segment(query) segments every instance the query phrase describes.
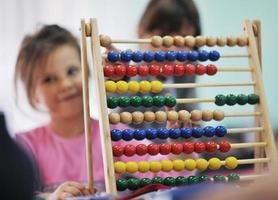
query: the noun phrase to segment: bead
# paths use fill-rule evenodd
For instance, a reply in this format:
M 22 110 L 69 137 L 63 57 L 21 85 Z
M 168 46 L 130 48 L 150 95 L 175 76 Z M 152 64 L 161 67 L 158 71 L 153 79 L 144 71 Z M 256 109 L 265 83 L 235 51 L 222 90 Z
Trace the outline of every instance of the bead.
M 225 160 L 225 167 L 229 169 L 235 169 L 238 165 L 238 161 L 235 157 L 231 156 L 229 158 L 228 156 Z
M 169 131 L 169 137 L 172 139 L 176 139 L 180 137 L 181 135 L 181 130 L 178 128 L 171 128 Z
M 235 37 L 228 37 L 227 40 L 227 46 L 230 46 L 231 47 L 236 45 L 237 43 L 237 38 Z
M 148 75 L 149 73 L 149 67 L 145 65 L 140 65 L 138 68 L 138 75 L 143 76 L 143 77 Z
M 212 141 L 208 141 L 207 143 L 206 141 L 206 150 L 208 153 L 212 153 L 217 151 L 217 144 L 216 143 Z
M 244 36 L 240 36 L 242 37 L 238 37 L 237 40 L 237 45 L 241 47 L 248 45 L 248 38 Z
M 127 189 L 127 187 L 128 183 L 126 179 L 120 179 L 116 181 L 117 190 L 119 191 L 123 191 Z
M 169 107 L 172 107 L 176 105 L 176 100 L 174 96 L 166 96 L 165 99 L 165 105 Z
M 144 96 L 142 99 L 142 106 L 146 107 L 150 107 L 153 106 L 153 98 L 150 96 Z
M 109 48 L 112 42 L 110 37 L 106 35 L 100 35 L 100 43 L 102 47 L 106 47 L 107 48 L 108 46 Z
M 191 120 L 196 121 L 200 121 L 202 118 L 202 112 L 199 110 L 195 110 L 191 111 Z
M 140 144 L 136 146 L 136 154 L 140 156 L 142 156 L 146 154 L 147 154 L 148 150 L 147 146 L 144 144 Z M 139 165 L 138 166 L 139 168 Z
M 203 175 L 199 176 L 198 180 L 199 178 L 199 182 L 208 182 L 210 180 L 208 176 L 206 175 Z
M 152 76 L 158 76 L 160 73 L 160 66 L 158 65 L 153 64 L 149 66 L 149 74 Z
M 179 118 L 178 117 L 179 121 L 184 122 L 186 122 L 186 124 L 189 120 L 191 116 L 191 114 L 186 110 L 181 110 L 178 112 Z
M 153 99 L 153 105 L 157 107 L 161 107 L 164 106 L 165 102 L 165 98 L 162 96 L 157 95 L 159 96 L 154 96 Z
M 128 189 L 134 191 L 132 190 L 137 190 L 139 188 L 140 184 L 140 180 L 136 178 L 132 178 L 128 179 Z
M 177 53 L 177 57 L 176 58 L 179 62 L 183 62 L 187 60 L 187 55 L 188 55 L 186 51 L 178 51 Z
M 122 139 L 126 141 L 129 141 L 133 139 L 134 131 L 130 129 L 124 129 L 122 132 Z
M 107 65 L 103 68 L 104 74 L 105 77 L 110 77 L 114 76 L 114 67 L 111 65 Z
M 127 112 L 123 112 L 121 113 L 120 114 L 120 121 L 125 124 L 128 124 L 132 122 L 132 117 L 131 113 Z
M 151 179 L 147 178 L 144 178 L 140 180 L 140 187 L 143 187 L 147 185 L 151 184 Z
M 152 128 L 148 128 L 147 130 L 146 128 L 146 138 L 150 140 L 158 138 L 157 137 L 157 130 Z
M 195 169 L 196 168 L 196 164 L 195 160 L 191 159 L 187 159 L 184 161 L 185 165 L 185 169 L 191 171 Z
M 137 72 L 137 67 L 132 65 L 130 65 L 126 67 L 126 74 L 128 77 L 132 77 L 136 76 L 138 71 Z
M 113 81 L 106 81 L 105 83 L 105 87 L 107 92 L 116 92 L 117 88 L 117 84 Z
M 213 137 L 215 134 L 215 128 L 211 126 L 206 126 L 204 129 L 204 135 L 207 137 Z
M 159 152 L 159 145 L 155 144 L 149 144 L 148 147 L 148 153 L 151 155 L 157 155 Z
M 228 94 L 226 97 L 226 104 L 230 106 L 235 105 L 237 102 L 237 96 L 232 94 Z
M 196 38 L 195 43 L 197 47 L 201 47 L 205 45 L 206 45 L 206 38 L 202 36 L 196 36 Z
M 206 150 L 206 146 L 204 142 L 195 142 L 194 145 L 194 151 L 197 153 L 202 153 Z
M 165 64 L 164 66 L 163 64 L 162 70 L 162 74 L 166 76 L 172 76 L 174 72 L 174 66 L 173 65 Z
M 202 113 L 202 120 L 205 121 L 211 121 L 213 118 L 213 112 L 210 110 L 203 110 Z
M 119 53 L 120 52 L 114 51 L 110 51 L 109 53 L 108 51 L 107 58 L 109 62 L 114 62 L 119 61 L 120 56 Z
M 185 75 L 195 75 L 196 68 L 195 65 L 191 64 L 186 64 L 185 67 Z
M 153 172 L 159 172 L 161 170 L 162 166 L 160 162 L 158 161 L 151 161 L 150 164 L 150 171 Z
M 214 51 L 210 51 L 209 54 L 209 60 L 212 61 L 217 61 L 220 57 L 220 55 L 218 51 L 212 50 Z
M 203 171 L 207 169 L 209 165 L 208 161 L 202 158 L 198 159 L 196 161 L 196 169 L 201 170 L 199 171 Z
M 164 128 L 160 128 L 157 130 L 158 136 L 157 134 L 158 138 L 163 139 L 167 139 L 169 137 L 169 133 L 168 129 Z
M 162 38 L 159 36 L 153 36 L 151 39 L 151 44 L 152 46 L 157 48 L 162 46 Z
M 178 113 L 176 111 L 172 110 L 170 111 L 168 111 L 167 114 L 167 120 L 171 122 L 176 122 L 178 119 Z
M 213 119 L 217 121 L 220 121 L 224 119 L 224 115 L 225 116 L 223 111 L 221 110 L 214 110 L 213 113 Z
M 166 143 L 164 144 L 162 144 L 159 146 L 160 150 L 160 154 L 164 155 L 168 155 L 171 151 L 171 145 Z
M 155 61 L 159 62 L 163 62 L 165 59 L 165 52 L 161 51 L 156 51 L 155 54 Z
M 147 51 L 143 53 L 143 60 L 146 62 L 152 62 L 153 61 L 155 57 L 155 53 L 151 51 Z
M 143 122 L 144 120 L 144 114 L 142 112 L 138 111 L 134 111 L 133 113 L 132 111 L 132 119 L 133 123 L 138 123 L 138 124 Z
M 217 39 L 214 37 L 210 37 L 212 36 L 208 37 L 207 37 L 206 41 L 206 45 L 210 47 L 215 46 L 217 43 Z
M 112 149 L 113 153 L 113 156 L 118 157 L 122 156 L 124 152 L 124 150 L 122 146 L 118 145 L 113 145 Z
M 255 104 L 259 103 L 259 96 L 255 94 L 249 94 L 248 97 L 248 104 L 254 105 Z
M 122 77 L 122 76 L 126 75 L 126 67 L 123 65 L 116 65 L 114 68 L 114 72 L 116 76 Z
M 109 116 L 109 122 L 112 124 L 116 124 L 120 122 L 120 115 L 117 113 L 110 113 Z
M 213 181 L 216 182 L 224 182 L 225 181 L 225 177 L 222 175 L 217 175 L 213 176 Z
M 219 137 L 224 137 L 227 133 L 227 129 L 223 126 L 217 126 L 215 129 L 215 135 Z
M 205 132 L 203 128 L 199 127 L 193 127 L 192 130 L 192 136 L 195 138 L 199 138 L 203 136 Z
M 188 47 L 194 47 L 195 45 L 195 38 L 192 36 L 186 36 L 184 39 L 184 45 Z
M 133 145 L 129 144 L 125 146 L 124 149 L 124 155 L 128 156 L 129 157 L 133 156 L 134 154 L 135 156 L 136 151 L 136 147 Z
M 132 161 L 128 161 L 126 164 L 126 171 L 129 173 L 134 173 L 138 171 L 138 166 L 136 162 Z
M 148 81 L 142 80 L 144 81 L 140 81 L 139 86 L 140 84 L 140 92 L 142 93 L 146 93 L 150 91 L 151 89 L 151 83 Z
M 215 104 L 219 106 L 222 106 L 226 104 L 226 96 L 221 94 L 217 95 L 215 97 Z
M 201 64 L 197 64 L 196 66 L 195 73 L 198 75 L 204 75 L 206 73 L 207 67 Z
M 153 80 L 155 81 L 151 81 L 151 92 L 154 93 L 160 93 L 163 89 L 163 84 L 159 81 Z
M 150 168 L 150 163 L 146 161 L 139 161 L 138 164 L 138 171 L 142 173 L 148 172 Z
M 132 60 L 135 62 L 141 62 L 143 59 L 143 53 L 140 51 L 134 51 L 132 54 Z
M 130 99 L 130 105 L 134 107 L 138 107 L 141 106 L 142 102 L 142 98 L 138 96 L 132 96 Z
M 203 61 L 207 61 L 209 57 L 209 53 L 207 51 L 203 50 L 201 50 L 200 52 L 199 50 L 198 59 L 198 60 Z
M 161 39 L 163 40 L 162 43 L 164 47 L 168 48 L 172 46 L 174 42 L 174 39 L 170 36 L 165 36 Z
M 132 93 L 137 93 L 139 91 L 140 87 L 139 83 L 136 81 L 131 81 L 129 82 L 128 83 L 128 91 Z
M 120 97 L 119 98 L 119 103 L 118 103 L 120 107 L 128 107 L 130 104 L 130 98 L 126 96 L 122 96 Z
M 175 178 L 171 177 L 166 177 L 164 180 L 163 184 L 167 186 L 175 186 L 176 185 L 175 180 Z
M 110 131 L 112 141 L 118 141 L 122 139 L 122 132 L 121 131 L 117 129 L 114 129 Z
M 190 128 L 182 128 L 180 129 L 181 131 L 181 136 L 186 139 L 192 137 L 192 129 Z
M 167 51 L 165 56 L 166 60 L 171 62 L 172 61 L 176 60 L 177 54 L 175 51 Z
M 147 122 L 154 122 L 155 120 L 155 113 L 150 111 L 146 111 L 145 113 L 144 111 L 144 121 Z
M 187 183 L 187 179 L 183 176 L 179 176 L 175 179 L 176 183 L 176 187 L 177 186 L 185 185 Z
M 172 143 L 171 146 L 171 153 L 177 155 L 181 154 L 183 151 L 183 144 L 179 143 Z
M 116 161 L 114 164 L 114 166 L 115 172 L 121 174 L 126 172 L 126 164 L 124 162 L 120 161 Z
M 121 61 L 126 62 L 130 62 L 132 58 L 132 51 L 128 50 L 126 51 L 122 51 L 120 54 Z
M 189 51 L 187 57 L 188 60 L 192 62 L 197 61 L 199 56 L 198 52 L 196 51 Z
M 179 159 L 175 160 L 173 160 L 173 168 L 175 171 L 179 171 L 184 170 L 184 166 L 185 164 L 183 163 L 185 162 Z
M 209 161 L 209 168 L 213 170 L 216 170 L 220 168 L 221 166 L 221 161 L 217 158 L 213 158 L 209 159 L 208 163 Z
M 224 140 L 220 142 L 219 145 L 219 150 L 224 153 L 228 152 L 231 148 L 231 146 L 229 142 Z
M 229 182 L 237 181 L 241 179 L 240 178 L 238 174 L 234 173 L 230 173 L 227 177 Z
M 190 185 L 199 183 L 199 180 L 197 176 L 189 176 L 187 179 L 187 183 Z
M 174 45 L 178 47 L 183 47 L 184 45 L 184 38 L 181 36 L 175 36 L 174 39 Z
M 117 92 L 120 93 L 126 93 L 128 90 L 128 83 L 125 81 L 119 81 L 115 84 L 117 85 Z
M 117 107 L 119 105 L 119 101 L 118 97 L 110 96 L 107 98 L 107 104 L 108 108 L 112 109 Z
M 146 138 L 146 134 L 144 129 L 142 128 L 138 129 L 135 129 L 134 132 L 134 139 L 138 140 L 142 140 Z
M 174 66 L 174 73 L 176 76 L 180 76 L 184 75 L 185 71 L 185 69 L 184 65 L 178 65 L 178 64 Z
M 227 43 L 227 38 L 222 37 L 218 37 L 217 40 L 217 45 L 221 47 L 225 46 Z
M 163 184 L 163 178 L 159 177 L 156 177 L 152 179 L 152 183 Z
M 162 167 L 161 170 L 165 172 L 168 172 L 172 170 L 173 169 L 173 165 L 172 161 L 168 160 L 162 160 L 161 163 Z
M 248 96 L 243 94 L 239 94 L 239 96 L 238 94 L 236 100 L 237 104 L 242 105 L 244 105 L 248 103 Z
M 183 145 L 183 152 L 187 154 L 190 154 L 194 152 L 194 143 L 190 142 L 184 142 Z

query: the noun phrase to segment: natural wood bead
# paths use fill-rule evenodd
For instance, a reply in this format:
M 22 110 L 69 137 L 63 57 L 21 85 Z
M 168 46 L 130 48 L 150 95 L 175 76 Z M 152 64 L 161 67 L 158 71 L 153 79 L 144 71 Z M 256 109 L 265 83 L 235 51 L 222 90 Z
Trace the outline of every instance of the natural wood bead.
M 184 38 L 185 37 L 179 36 L 175 36 L 174 39 L 174 45 L 178 47 L 183 47 L 184 45 L 184 41 L 185 43 Z
M 105 35 L 100 35 L 100 42 L 101 46 L 108 48 L 107 47 L 111 46 L 111 44 L 112 42 L 110 37 Z
M 211 37 L 207 37 L 206 41 L 206 45 L 210 47 L 215 46 L 217 44 L 217 40 L 216 37 L 215 37 L 209 36 Z
M 167 120 L 172 122 L 176 122 L 177 121 L 179 116 L 177 112 L 175 111 L 168 111 L 167 114 Z
M 233 36 L 227 38 L 227 45 L 230 46 L 235 46 L 237 43 L 237 38 L 235 37 L 231 37 Z
M 205 45 L 206 45 L 206 37 L 202 36 L 197 36 L 195 40 L 195 44 L 197 47 L 201 47 Z
M 174 40 L 173 37 L 169 36 L 164 36 L 163 39 L 163 46 L 168 48 L 172 46 L 174 44 Z
M 190 120 L 191 114 L 186 110 L 180 110 L 178 113 L 179 117 L 179 121 L 184 122 L 188 122 Z
M 163 41 L 161 37 L 159 36 L 153 36 L 151 39 L 151 44 L 152 46 L 157 48 L 162 46 L 162 41 Z
M 237 40 L 237 45 L 243 47 L 241 46 L 246 46 L 248 43 L 248 38 L 244 36 L 240 36 L 242 37 L 238 37 Z
M 223 37 L 218 37 L 217 40 L 217 45 L 221 47 L 225 46 L 227 43 L 227 38 Z
M 191 36 L 187 35 L 189 36 L 184 37 L 184 45 L 188 47 L 194 47 L 195 45 L 195 37 Z
M 124 112 L 120 113 L 120 121 L 123 123 L 128 124 L 132 122 L 132 116 L 130 112 Z
M 191 120 L 196 121 L 200 121 L 202 118 L 202 112 L 199 110 L 195 110 L 191 111 Z
M 154 121 L 156 117 L 155 118 L 155 113 L 150 111 L 146 111 L 145 113 L 144 111 L 144 120 L 147 122 L 153 122 Z
M 217 121 L 220 121 L 224 119 L 224 112 L 221 110 L 214 110 L 213 113 L 213 119 Z
M 110 113 L 109 116 L 109 122 L 112 124 L 116 124 L 120 122 L 120 115 L 117 113 Z
M 135 123 L 142 123 L 144 120 L 144 114 L 143 113 L 139 111 L 134 111 L 136 112 L 132 112 L 132 121 Z
M 213 118 L 213 112 L 210 110 L 203 110 L 202 113 L 202 120 L 205 121 L 211 121 Z
M 156 121 L 161 123 L 166 121 L 167 120 L 167 116 L 165 112 L 163 111 L 157 111 L 156 113 L 155 111 Z

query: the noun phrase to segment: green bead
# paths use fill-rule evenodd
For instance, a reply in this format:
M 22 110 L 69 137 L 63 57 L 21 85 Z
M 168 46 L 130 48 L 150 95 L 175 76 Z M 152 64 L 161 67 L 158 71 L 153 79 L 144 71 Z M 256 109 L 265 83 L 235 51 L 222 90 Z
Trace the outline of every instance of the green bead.
M 140 180 L 136 178 L 132 178 L 128 179 L 128 186 L 127 186 L 129 190 L 135 190 L 139 188 L 140 186 Z
M 209 181 L 209 177 L 206 175 L 202 175 L 200 176 L 199 177 L 199 182 L 204 182 Z
M 163 183 L 163 178 L 159 177 L 156 177 L 152 179 L 152 183 L 164 184 Z
M 175 184 L 175 178 L 171 177 L 166 177 L 164 180 L 163 184 L 169 186 L 175 186 L 176 182 Z
M 138 107 L 141 106 L 142 102 L 142 98 L 138 96 L 134 96 L 130 98 L 130 105 L 134 107 Z
M 140 180 L 140 187 L 143 187 L 152 183 L 152 180 L 148 178 L 144 178 Z
M 238 96 L 237 94 L 237 104 L 241 105 L 245 105 L 248 101 L 248 96 L 243 94 L 239 94 Z
M 197 176 L 189 176 L 187 179 L 187 183 L 191 185 L 191 184 L 195 184 L 199 183 L 199 180 Z
M 109 96 L 107 99 L 107 104 L 108 108 L 112 109 L 117 107 L 119 102 L 119 101 L 118 97 L 113 96 Z
M 142 99 L 142 105 L 145 107 L 152 107 L 153 105 L 153 98 L 150 96 L 144 96 Z
M 117 189 L 118 191 L 122 191 L 126 190 L 128 185 L 128 181 L 125 179 L 118 179 L 116 182 Z
M 228 94 L 226 97 L 226 104 L 230 106 L 235 105 L 237 102 L 237 96 L 233 94 Z
M 215 104 L 219 106 L 222 106 L 226 104 L 226 96 L 221 94 L 220 94 L 216 96 L 215 97 Z
M 128 107 L 130 104 L 130 98 L 126 96 L 123 96 L 119 97 L 119 106 L 122 107 Z
M 165 102 L 165 98 L 162 96 L 154 96 L 153 98 L 153 102 L 154 106 L 159 107 L 160 107 L 164 106 Z
M 240 179 L 239 175 L 235 173 L 232 173 L 227 176 L 228 178 L 229 183 L 230 182 L 234 181 L 238 181 Z
M 252 105 L 259 103 L 259 96 L 255 94 L 249 94 L 248 97 L 248 103 Z
M 174 96 L 166 96 L 165 99 L 165 105 L 169 107 L 172 107 L 176 105 L 176 100 Z
M 213 178 L 214 182 L 224 182 L 225 181 L 225 177 L 222 175 L 215 175 Z
M 187 183 L 187 179 L 183 176 L 178 176 L 175 181 L 176 181 L 176 186 L 186 185 L 185 184 Z

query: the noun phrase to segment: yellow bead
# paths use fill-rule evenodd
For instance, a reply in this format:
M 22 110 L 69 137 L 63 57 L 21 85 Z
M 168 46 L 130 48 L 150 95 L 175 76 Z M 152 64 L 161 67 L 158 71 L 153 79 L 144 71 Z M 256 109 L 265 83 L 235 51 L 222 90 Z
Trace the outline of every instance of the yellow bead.
M 183 160 L 177 159 L 179 160 L 174 160 L 173 163 L 173 168 L 175 171 L 179 171 L 184 170 L 185 164 Z
M 168 172 L 172 170 L 173 169 L 173 165 L 172 161 L 168 160 L 163 160 L 162 162 L 161 160 L 162 167 L 162 171 Z
M 156 93 L 157 93 L 161 92 L 163 88 L 163 84 L 159 81 L 152 81 L 151 84 L 151 92 Z
M 128 91 L 128 83 L 125 81 L 118 81 L 117 84 L 117 92 L 122 93 L 124 93 Z
M 231 156 L 229 158 L 228 156 L 225 160 L 225 167 L 229 169 L 235 169 L 238 165 L 238 161 L 235 157 Z
M 129 92 L 136 93 L 139 91 L 140 87 L 139 83 L 136 81 L 130 81 L 128 84 L 128 88 Z
M 160 162 L 158 161 L 152 161 L 150 164 L 150 171 L 155 172 L 159 172 L 161 170 L 162 166 Z
M 191 159 L 187 159 L 184 161 L 185 167 L 185 169 L 188 170 L 192 171 L 193 170 L 196 168 L 196 164 L 195 160 Z
M 117 88 L 117 84 L 113 81 L 106 81 L 105 83 L 105 87 L 107 92 L 116 92 Z
M 120 173 L 121 174 L 126 172 L 126 164 L 124 162 L 118 161 L 114 163 L 114 168 L 116 173 Z
M 138 171 L 143 173 L 149 171 L 150 167 L 150 166 L 149 162 L 145 161 L 139 161 L 138 164 Z
M 149 92 L 151 89 L 151 83 L 148 81 L 147 81 L 143 80 L 145 81 L 140 81 L 139 85 L 140 83 L 140 92 L 145 93 Z
M 136 162 L 132 161 L 128 161 L 126 164 L 126 171 L 130 173 L 134 173 L 138 171 L 138 166 Z
M 202 158 L 201 159 L 197 159 L 196 162 L 196 167 L 197 169 L 202 171 L 206 170 L 209 164 L 208 161 Z
M 209 168 L 213 170 L 216 170 L 220 168 L 221 166 L 221 161 L 217 158 L 213 158 L 209 159 L 208 163 L 209 161 Z

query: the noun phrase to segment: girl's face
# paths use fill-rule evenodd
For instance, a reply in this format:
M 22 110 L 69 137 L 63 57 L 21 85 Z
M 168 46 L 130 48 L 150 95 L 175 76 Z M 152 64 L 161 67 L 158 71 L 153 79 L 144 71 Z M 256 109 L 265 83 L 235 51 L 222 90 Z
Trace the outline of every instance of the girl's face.
M 37 73 L 38 77 L 37 85 L 35 89 L 35 101 L 46 106 L 46 107 L 52 118 L 67 118 L 74 117 L 79 115 L 83 113 L 82 96 L 81 67 L 80 58 L 78 51 L 74 47 L 67 45 L 59 47 L 48 57 L 45 67 Z

